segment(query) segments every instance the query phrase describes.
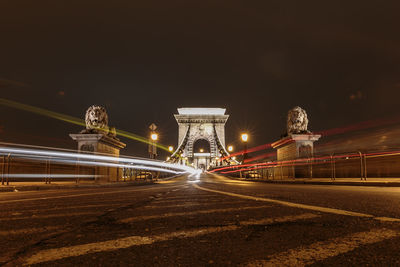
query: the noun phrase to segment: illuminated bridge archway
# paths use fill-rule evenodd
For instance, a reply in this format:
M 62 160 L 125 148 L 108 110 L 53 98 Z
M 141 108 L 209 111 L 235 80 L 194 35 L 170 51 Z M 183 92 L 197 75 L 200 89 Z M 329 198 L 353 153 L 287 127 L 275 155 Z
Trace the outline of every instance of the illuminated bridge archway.
M 230 115 L 225 115 L 226 109 L 220 108 L 178 108 L 178 114 L 174 115 L 179 127 L 178 147 L 169 160 L 184 164 L 188 163 L 197 168 L 207 169 L 211 166 L 217 166 L 217 158 L 225 157 L 229 155 L 225 148 L 225 124 Z M 194 151 L 194 144 L 199 140 L 206 140 L 209 144 L 209 151 Z M 228 164 L 228 161 L 221 163 L 224 164 Z

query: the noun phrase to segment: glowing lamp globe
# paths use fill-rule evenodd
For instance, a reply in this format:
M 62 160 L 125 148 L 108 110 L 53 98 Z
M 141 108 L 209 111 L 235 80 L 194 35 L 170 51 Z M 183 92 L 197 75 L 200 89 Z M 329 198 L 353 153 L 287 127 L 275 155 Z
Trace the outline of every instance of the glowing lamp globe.
M 154 142 L 155 141 L 158 139 L 158 135 L 156 133 L 152 133 L 154 134 L 151 134 L 151 138 Z
M 241 135 L 241 138 L 243 142 L 247 142 L 248 140 L 248 134 L 245 133 Z

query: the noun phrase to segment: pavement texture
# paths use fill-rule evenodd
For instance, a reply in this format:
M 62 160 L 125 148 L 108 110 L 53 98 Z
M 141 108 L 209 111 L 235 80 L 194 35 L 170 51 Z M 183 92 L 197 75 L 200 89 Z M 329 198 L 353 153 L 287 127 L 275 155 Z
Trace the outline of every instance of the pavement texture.
M 276 184 L 228 179 L 217 175 L 204 174 L 200 176 L 180 177 L 143 186 L 127 186 L 80 188 L 68 188 L 55 190 L 8 192 L 0 193 L 1 212 L 0 217 L 0 265 L 7 266 L 233 266 L 399 266 L 398 248 L 400 244 L 400 188 L 392 187 L 318 185 L 304 184 Z

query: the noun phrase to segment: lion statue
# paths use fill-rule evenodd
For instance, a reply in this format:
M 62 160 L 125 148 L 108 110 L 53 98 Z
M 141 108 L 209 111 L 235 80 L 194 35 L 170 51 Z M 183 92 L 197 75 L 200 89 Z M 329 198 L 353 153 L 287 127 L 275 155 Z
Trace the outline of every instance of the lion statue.
M 87 133 L 96 132 L 105 132 L 106 134 L 109 132 L 108 121 L 108 116 L 105 108 L 100 106 L 92 105 L 87 109 L 85 117 L 86 128 L 85 132 Z
M 310 133 L 307 128 L 308 126 L 308 119 L 307 114 L 305 110 L 298 106 L 297 106 L 289 110 L 287 120 L 287 134 L 301 134 Z

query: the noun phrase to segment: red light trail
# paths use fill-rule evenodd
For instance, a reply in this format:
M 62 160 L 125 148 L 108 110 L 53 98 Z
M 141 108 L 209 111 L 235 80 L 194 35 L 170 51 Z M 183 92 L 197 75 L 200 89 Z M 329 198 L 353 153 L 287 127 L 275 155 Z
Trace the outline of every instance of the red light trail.
M 296 166 L 313 165 L 324 164 L 329 163 L 325 160 L 344 159 L 349 159 L 360 158 L 360 153 L 347 153 L 349 154 L 334 155 L 317 157 L 313 158 L 307 158 L 290 160 L 282 161 L 276 161 L 264 163 L 246 164 L 236 165 L 224 167 L 212 170 L 210 173 L 214 173 L 215 172 L 223 174 L 234 173 L 244 171 L 248 171 L 252 170 L 269 168 L 279 166 L 285 167 Z M 362 153 L 361 156 L 368 157 L 389 156 L 396 155 L 400 155 L 400 149 L 395 151 L 378 152 L 366 153 Z
M 328 136 L 342 134 L 355 131 L 368 129 L 371 128 L 393 124 L 400 122 L 400 117 L 393 117 L 395 118 L 373 120 L 361 122 L 356 124 L 325 130 L 315 132 L 314 134 L 320 134 L 323 136 Z M 248 154 L 262 150 L 266 150 L 271 148 L 271 143 L 266 144 L 247 149 L 247 151 L 243 150 L 233 153 L 228 156 L 220 158 L 219 161 L 222 161 L 231 158 L 235 156 L 243 155 L 244 153 L 248 153 Z M 270 153 L 265 153 L 245 160 L 244 163 L 248 163 L 270 157 L 275 155 L 275 151 Z M 283 139 L 281 145 L 292 141 L 288 138 L 287 140 Z M 327 146 L 329 145 L 325 144 Z

